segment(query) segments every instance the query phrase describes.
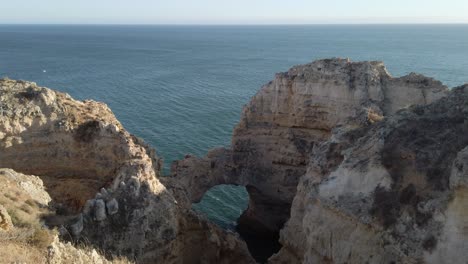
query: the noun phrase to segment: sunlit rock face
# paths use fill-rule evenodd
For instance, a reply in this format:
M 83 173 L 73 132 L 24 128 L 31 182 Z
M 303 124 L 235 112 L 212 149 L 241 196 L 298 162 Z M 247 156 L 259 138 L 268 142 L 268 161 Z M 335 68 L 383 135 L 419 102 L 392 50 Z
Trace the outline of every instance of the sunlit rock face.
M 306 174 L 301 178 L 291 210 L 291 216 L 281 234 L 282 250 L 269 260 L 273 263 L 330 263 L 439 263 L 449 261 L 453 263 L 464 263 L 467 258 L 466 244 L 468 240 L 468 216 L 462 207 L 466 205 L 466 186 L 468 174 L 465 169 L 467 160 L 468 132 L 468 85 L 452 89 L 447 96 L 429 105 L 413 106 L 399 111 L 374 124 L 355 127 L 345 126 L 335 129 L 331 139 L 314 148 Z
M 56 200 L 74 207 L 78 209 L 102 187 L 106 186 L 114 179 L 116 170 L 126 162 L 130 156 L 141 150 L 124 142 L 131 136 L 122 131 L 122 127 L 110 110 L 105 104 L 92 101 L 79 102 L 74 100 L 67 95 L 43 88 L 37 87 L 36 83 L 8 80 L 1 80 L 0 85 L 0 167 L 8 167 L 24 173 L 43 176 L 43 181 Z M 69 186 L 75 186 L 74 192 L 69 192 Z
M 299 180 L 307 171 L 315 148 L 332 137 L 334 127 L 346 124 L 351 127 L 357 127 L 380 121 L 385 117 L 394 114 L 397 110 L 414 104 L 423 105 L 430 103 L 446 95 L 448 89 L 438 81 L 414 73 L 400 78 L 395 78 L 390 75 L 382 62 L 354 62 L 344 59 L 328 59 L 293 67 L 289 71 L 277 74 L 274 80 L 264 86 L 260 90 L 244 108 L 240 122 L 234 130 L 231 149 L 218 149 L 212 151 L 204 158 L 188 157 L 184 160 L 174 163 L 172 173 L 179 183 L 185 186 L 187 200 L 195 202 L 211 187 L 220 184 L 235 184 L 247 186 L 250 197 L 249 209 L 239 219 L 239 229 L 248 233 L 262 233 L 267 236 L 272 235 L 280 230 L 290 215 L 291 204 L 296 192 Z M 332 163 L 340 163 L 343 157 L 338 153 Z M 369 173 L 378 176 L 384 171 L 377 169 Z
M 57 217 L 45 223 L 51 226 L 65 226 L 64 237 L 76 241 L 83 241 L 110 255 L 121 255 L 141 263 L 253 263 L 245 243 L 234 234 L 226 232 L 194 214 L 190 208 L 178 203 L 174 197 L 159 180 L 161 162 L 154 150 L 125 130 L 105 104 L 92 101 L 76 101 L 66 94 L 47 89 L 30 82 L 1 79 L 0 84 L 0 168 L 11 168 L 19 172 L 40 176 L 46 190 L 52 198 L 51 206 L 57 209 Z
M 255 195 L 270 203 L 252 200 L 252 207 L 261 212 L 267 211 L 264 207 L 270 208 L 272 204 L 278 204 L 274 210 L 269 210 L 271 214 L 257 214 L 249 210 L 245 216 L 253 221 L 263 223 L 268 229 L 279 230 L 289 216 L 289 208 L 296 191 L 297 183 L 306 170 L 314 146 L 330 137 L 333 128 L 351 119 L 355 122 L 367 122 L 368 115 L 387 116 L 399 109 L 414 104 L 427 104 L 445 95 L 446 89 L 440 82 L 414 73 L 401 78 L 394 78 L 389 75 L 382 62 L 352 62 L 342 59 L 316 61 L 310 64 L 293 67 L 288 72 L 277 74 L 275 79 L 263 87 L 244 109 L 241 121 L 234 131 L 232 140 L 233 164 L 236 174 L 261 195 Z

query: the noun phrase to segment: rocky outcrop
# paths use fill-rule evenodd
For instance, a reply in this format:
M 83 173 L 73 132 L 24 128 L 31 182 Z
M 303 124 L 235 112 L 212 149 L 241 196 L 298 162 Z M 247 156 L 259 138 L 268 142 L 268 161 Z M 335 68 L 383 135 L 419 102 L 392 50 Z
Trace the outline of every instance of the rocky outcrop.
M 1 216 L 9 222 L 9 228 L 0 231 L 0 249 L 1 263 L 52 263 L 56 264 L 63 263 L 92 263 L 96 264 L 117 263 L 133 263 L 123 258 L 110 261 L 94 249 L 73 245 L 73 243 L 60 241 L 57 235 L 52 232 L 48 233 L 42 233 L 42 236 L 32 234 L 28 234 L 29 228 L 37 231 L 38 225 L 43 220 L 35 215 L 45 213 L 40 208 L 47 208 L 51 199 L 49 195 L 46 191 L 42 181 L 39 177 L 31 175 L 25 175 L 10 169 L 0 169 L 0 184 L 3 196 L 1 200 L 7 204 L 8 210 L 4 207 L 0 205 Z M 44 240 L 44 235 L 49 235 L 51 239 L 51 243 L 45 248 L 41 248 L 40 245 Z M 14 227 L 7 210 L 13 213 L 18 226 Z M 21 202 L 26 199 L 26 203 Z M 19 212 L 22 211 L 23 215 Z
M 192 211 L 191 204 L 200 200 L 211 187 L 222 184 L 245 185 L 250 195 L 249 209 L 239 218 L 240 233 L 271 239 L 280 234 L 281 249 L 269 259 L 269 263 L 436 263 L 445 262 L 462 263 L 467 259 L 468 217 L 464 209 L 468 204 L 468 177 L 466 171 L 468 164 L 468 85 L 450 90 L 437 81 L 417 74 L 396 78 L 391 76 L 381 62 L 353 62 L 342 59 L 329 59 L 294 67 L 285 73 L 277 74 L 275 80 L 265 85 L 244 109 L 239 125 L 233 131 L 232 147 L 215 149 L 202 158 L 190 156 L 173 164 L 170 178 L 160 177 L 161 162 L 152 150 L 140 140 L 126 132 L 105 104 L 90 101 L 78 102 L 65 95 L 28 82 L 0 80 L 0 167 L 8 167 L 24 173 L 38 175 L 51 196 L 51 206 L 63 221 L 45 224 L 58 226 L 63 238 L 73 241 L 88 241 L 108 258 L 123 256 L 141 263 L 254 263 L 245 243 L 234 233 L 220 229 Z M 251 243 L 248 248 L 256 255 Z M 260 242 L 253 246 L 267 246 Z
M 125 130 L 105 104 L 92 101 L 76 101 L 66 94 L 39 87 L 35 83 L 2 79 L 0 85 L 0 167 L 11 168 L 22 173 L 39 175 L 52 199 L 51 205 L 56 211 L 57 216 L 46 219 L 46 225 L 59 227 L 62 237 L 75 241 L 84 241 L 110 256 L 123 256 L 141 263 L 197 263 L 206 261 L 224 263 L 253 262 L 244 243 L 236 235 L 228 233 L 194 214 L 183 203 L 179 205 L 172 195 L 159 180 L 161 162 L 152 149 Z M 192 255 L 192 249 L 199 249 L 203 254 Z
M 70 96 L 47 89 L 39 87 L 34 83 L 9 80 L 1 80 L 0 85 L 0 167 L 7 167 L 23 173 L 39 175 L 45 183 L 55 201 L 66 204 L 78 210 L 82 208 L 86 200 L 91 198 L 101 187 L 109 185 L 116 177 L 118 172 L 123 165 L 130 166 L 130 161 L 137 162 L 136 156 L 142 156 L 141 163 L 147 162 L 143 158 L 150 159 L 148 155 L 143 156 L 146 151 L 144 147 L 137 145 L 129 134 L 125 132 L 108 107 L 104 104 L 92 101 L 81 102 L 73 100 Z M 73 192 L 69 191 L 70 186 L 75 186 Z M 158 161 L 156 160 L 152 162 L 158 167 Z
M 297 184 L 308 168 L 314 148 L 331 138 L 333 129 L 339 125 L 358 126 L 377 122 L 401 109 L 415 104 L 424 105 L 432 102 L 446 95 L 448 89 L 438 81 L 414 73 L 400 78 L 392 77 L 387 71 L 382 62 L 354 62 L 344 59 L 329 59 L 291 68 L 288 72 L 277 74 L 274 80 L 263 87 L 243 110 L 241 120 L 233 132 L 231 149 L 212 150 L 205 158 L 190 157 L 175 163 L 172 171 L 177 183 L 185 186 L 187 200 L 197 202 L 209 188 L 219 184 L 233 184 L 246 186 L 250 196 L 249 209 L 240 217 L 239 227 L 250 232 L 277 232 L 289 217 L 292 200 L 296 194 Z
M 381 263 L 464 263 L 468 257 L 466 252 L 468 217 L 462 208 L 466 203 L 466 180 L 468 176 L 465 171 L 468 126 L 466 117 L 468 98 L 468 85 L 451 90 L 448 96 L 426 106 L 413 106 L 402 110 L 375 124 L 356 128 L 344 127 L 336 129 L 331 139 L 321 144 L 315 148 L 306 174 L 301 178 L 291 210 L 291 218 L 281 233 L 282 251 L 269 260 L 273 263 Z
M 69 242 L 64 243 L 60 241 L 57 236 L 50 246 L 47 253 L 47 263 L 54 264 L 70 263 L 85 264 L 91 263 L 94 264 L 112 264 L 110 263 L 119 264 L 128 264 L 133 263 L 127 260 L 122 259 L 110 261 L 100 254 L 94 249 L 81 249 L 76 247 Z
M 179 184 L 187 186 L 178 195 L 186 197 L 186 202 L 197 202 L 211 186 L 228 183 L 247 186 L 251 199 L 249 207 L 238 224 L 254 226 L 251 231 L 262 232 L 261 224 L 269 230 L 279 229 L 287 218 L 290 218 L 281 232 L 281 250 L 269 259 L 269 263 L 439 263 L 443 262 L 462 263 L 468 258 L 466 244 L 468 240 L 468 216 L 465 212 L 467 183 L 466 165 L 468 141 L 467 134 L 468 86 L 458 87 L 449 92 L 440 82 L 415 74 L 399 78 L 391 77 L 380 62 L 353 63 L 346 60 L 333 59 L 295 67 L 286 73 L 278 74 L 275 80 L 264 86 L 245 108 L 240 123 L 234 131 L 232 149 L 213 150 L 204 158 L 189 157 L 173 165 L 173 176 Z M 288 207 L 293 197 L 292 208 Z

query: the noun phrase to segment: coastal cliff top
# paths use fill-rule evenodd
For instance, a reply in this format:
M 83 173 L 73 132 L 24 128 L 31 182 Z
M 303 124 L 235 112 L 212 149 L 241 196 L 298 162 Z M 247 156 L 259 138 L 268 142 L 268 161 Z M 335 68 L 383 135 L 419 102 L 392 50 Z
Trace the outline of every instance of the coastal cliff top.
M 44 123 L 46 119 L 61 121 L 60 120 L 68 121 L 62 126 L 71 129 L 81 123 L 92 120 L 98 120 L 105 123 L 114 125 L 120 129 L 122 129 L 121 125 L 107 105 L 103 103 L 90 100 L 80 101 L 72 99 L 68 94 L 56 91 L 40 86 L 33 82 L 18 80 L 12 80 L 4 78 L 0 80 L 0 123 L 9 123 L 12 127 L 0 126 L 0 132 L 4 133 L 21 127 L 33 125 L 31 119 L 40 118 Z

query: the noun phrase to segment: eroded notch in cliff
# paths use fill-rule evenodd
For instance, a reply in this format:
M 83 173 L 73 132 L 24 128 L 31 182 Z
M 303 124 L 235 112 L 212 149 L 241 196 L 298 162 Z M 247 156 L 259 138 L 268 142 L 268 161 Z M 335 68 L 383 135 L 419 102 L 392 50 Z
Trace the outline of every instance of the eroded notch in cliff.
M 218 185 L 206 192 L 200 202 L 192 204 L 194 210 L 204 215 L 212 222 L 227 230 L 238 232 L 241 237 L 245 241 L 252 256 L 258 263 L 266 263 L 269 257 L 278 252 L 281 247 L 279 240 L 279 229 L 268 229 L 259 221 L 255 221 L 255 216 L 250 213 L 254 211 L 251 207 L 255 205 L 250 195 L 257 193 L 252 186 Z

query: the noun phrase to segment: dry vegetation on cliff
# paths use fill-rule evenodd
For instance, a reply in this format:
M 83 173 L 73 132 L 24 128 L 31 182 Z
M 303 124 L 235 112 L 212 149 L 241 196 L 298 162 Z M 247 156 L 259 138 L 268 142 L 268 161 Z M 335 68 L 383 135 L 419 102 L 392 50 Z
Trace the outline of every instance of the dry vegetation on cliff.
M 42 215 L 50 213 L 47 207 L 43 204 L 39 202 L 22 188 L 15 179 L 11 171 L 7 170 L 0 170 L 0 189 L 3 191 L 0 195 L 0 206 L 4 208 L 4 212 L 2 216 L 3 220 L 10 223 L 0 228 L 0 255 L 5 263 L 13 263 L 17 262 L 24 263 L 32 262 L 39 263 L 44 263 L 47 251 L 47 247 L 51 244 L 55 236 L 55 232 L 46 228 L 40 221 Z
M 58 240 L 58 230 L 49 228 L 44 220 L 44 216 L 51 216 L 55 215 L 48 205 L 50 198 L 42 185 L 42 181 L 38 177 L 29 175 L 24 175 L 9 169 L 0 169 L 0 188 L 2 192 L 0 196 L 0 263 L 4 264 L 19 263 L 48 263 L 52 264 L 71 263 L 110 263 L 104 256 L 110 256 L 113 263 L 120 264 L 133 263 L 124 258 L 115 257 L 102 251 L 97 251 L 93 248 L 79 244 L 63 243 Z

